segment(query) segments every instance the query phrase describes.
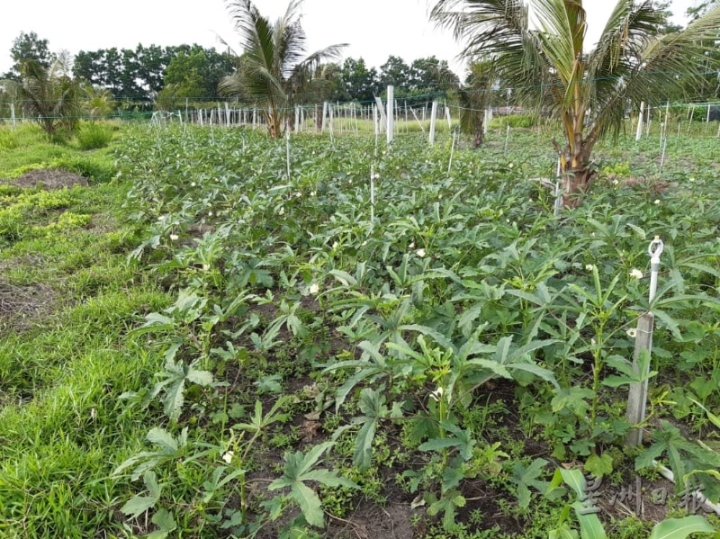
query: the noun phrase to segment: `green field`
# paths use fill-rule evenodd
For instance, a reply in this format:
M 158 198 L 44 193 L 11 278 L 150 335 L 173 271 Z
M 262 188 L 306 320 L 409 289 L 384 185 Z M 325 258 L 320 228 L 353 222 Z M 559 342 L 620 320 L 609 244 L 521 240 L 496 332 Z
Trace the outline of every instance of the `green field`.
M 51 144 L 33 127 L 0 130 L 0 538 L 170 537 L 339 537 L 457 538 L 648 537 L 658 521 L 662 533 L 683 518 L 688 530 L 720 529 L 719 517 L 688 509 L 686 486 L 664 480 L 652 463 L 656 459 L 716 503 L 720 494 L 720 299 L 720 204 L 715 123 L 670 135 L 664 161 L 657 133 L 638 143 L 627 137 L 597 150 L 597 179 L 579 207 L 553 215 L 554 195 L 533 178 L 554 176 L 553 129 L 491 129 L 485 147 L 473 151 L 462 137 L 454 146 L 446 126 L 432 148 L 412 121 L 389 148 L 368 129 L 291 137 L 288 165 L 286 141 L 239 129 L 102 125 L 110 145 L 92 151 L 78 138 Z M 626 404 L 637 321 L 650 307 L 655 315 L 646 439 L 641 448 L 626 449 Z M 83 176 L 89 184 L 60 189 L 17 185 L 39 170 L 59 170 Z M 649 306 L 649 242 L 657 235 L 665 242 L 656 300 Z M 635 499 L 617 496 L 640 482 L 644 511 L 637 515 Z M 600 512 L 586 514 L 588 491 Z

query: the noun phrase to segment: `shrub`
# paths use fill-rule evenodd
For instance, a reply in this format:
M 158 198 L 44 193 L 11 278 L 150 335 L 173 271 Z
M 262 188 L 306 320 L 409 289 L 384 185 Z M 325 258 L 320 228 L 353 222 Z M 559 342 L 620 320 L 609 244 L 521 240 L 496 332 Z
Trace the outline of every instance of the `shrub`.
M 493 118 L 488 127 L 492 129 L 505 128 L 509 125 L 512 128 L 529 128 L 534 127 L 537 123 L 537 116 L 529 114 L 524 114 L 520 115 L 512 115 Z
M 78 131 L 77 138 L 80 148 L 83 150 L 89 150 L 107 147 L 112 139 L 112 129 L 100 123 L 87 123 Z
M 94 156 L 65 158 L 53 161 L 48 168 L 55 168 L 64 169 L 82 176 L 86 178 L 92 183 L 105 183 L 111 181 L 115 173 L 114 162 L 107 158 L 103 159 L 100 155 L 92 155 Z

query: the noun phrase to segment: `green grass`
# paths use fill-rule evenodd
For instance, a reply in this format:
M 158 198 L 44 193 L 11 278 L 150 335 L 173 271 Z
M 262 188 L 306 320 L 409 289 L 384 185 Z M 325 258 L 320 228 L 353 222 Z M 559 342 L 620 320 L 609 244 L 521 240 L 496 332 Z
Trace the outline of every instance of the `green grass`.
M 136 246 L 135 229 L 123 224 L 122 206 L 127 188 L 124 184 L 105 184 L 66 191 L 6 190 L 6 204 L 20 206 L 15 227 L 17 234 L 4 237 L 0 259 L 4 301 L 16 301 L 12 287 L 37 291 L 48 306 L 40 313 L 19 319 L 4 311 L 0 323 L 0 492 L 0 538 L 80 538 L 97 533 L 116 533 L 122 526 L 115 516 L 116 505 L 128 492 L 128 485 L 109 478 L 117 462 L 138 450 L 147 431 L 144 416 L 153 417 L 153 411 L 128 416 L 118 396 L 125 391 L 137 391 L 147 384 L 162 361 L 127 333 L 142 320 L 144 313 L 163 308 L 170 300 L 136 265 L 127 263 L 127 253 Z M 52 145 L 33 126 L 24 126 L 8 135 L 9 129 L 0 130 L 0 177 L 11 177 L 25 169 L 71 163 L 76 172 L 91 170 L 89 163 L 111 168 L 112 148 L 88 155 L 71 146 Z M 46 200 L 63 200 L 52 209 L 41 209 Z
M 31 170 L 48 168 L 63 169 L 85 176 L 90 182 L 101 183 L 110 181 L 115 173 L 111 147 L 106 144 L 104 148 L 82 151 L 82 143 L 75 138 L 63 145 L 49 141 L 40 128 L 32 123 L 25 123 L 14 129 L 8 126 L 0 126 L 0 181 L 16 178 Z M 91 129 L 102 129 L 105 135 L 119 128 L 114 123 L 101 128 L 97 126 Z M 81 125 L 81 132 L 85 127 Z

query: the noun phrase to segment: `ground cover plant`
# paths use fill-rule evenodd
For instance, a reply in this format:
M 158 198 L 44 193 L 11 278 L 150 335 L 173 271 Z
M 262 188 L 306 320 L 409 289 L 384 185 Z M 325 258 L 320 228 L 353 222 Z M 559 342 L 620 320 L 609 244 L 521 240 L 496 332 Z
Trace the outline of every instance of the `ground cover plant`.
M 64 209 L 76 213 L 115 212 L 118 227 L 99 236 L 85 225 L 65 230 L 67 243 L 31 233 L 8 237 L 7 257 L 27 282 L 59 266 L 17 264 L 27 252 L 54 253 L 67 275 L 53 282 L 74 291 L 53 320 L 41 323 L 38 332 L 7 337 L 3 345 L 3 432 L 0 504 L 7 536 L 222 537 L 654 537 L 712 530 L 718 518 L 689 514 L 685 480 L 717 501 L 717 428 L 720 343 L 718 339 L 718 206 L 713 136 L 686 136 L 671 140 L 662 170 L 656 138 L 599 148 L 597 185 L 581 206 L 553 216 L 553 195 L 531 177 L 550 177 L 558 159 L 543 146 L 554 133 L 538 128 L 489 134 L 482 150 L 458 149 L 447 135 L 431 148 L 419 133 L 396 138 L 392 148 L 376 147 L 372 136 L 298 136 L 288 144 L 253 132 L 173 126 L 127 128 L 113 149 L 118 171 L 110 185 L 92 184 L 62 192 Z M 665 241 L 660 288 L 652 307 L 657 318 L 646 446 L 625 451 L 627 385 L 638 378 L 629 366 L 637 317 L 647 310 L 648 242 L 657 234 Z M 626 487 L 640 479 L 645 512 L 637 511 Z M 678 479 L 677 489 L 659 476 L 652 461 L 668 464 Z M 667 500 L 651 504 L 650 494 L 665 488 Z

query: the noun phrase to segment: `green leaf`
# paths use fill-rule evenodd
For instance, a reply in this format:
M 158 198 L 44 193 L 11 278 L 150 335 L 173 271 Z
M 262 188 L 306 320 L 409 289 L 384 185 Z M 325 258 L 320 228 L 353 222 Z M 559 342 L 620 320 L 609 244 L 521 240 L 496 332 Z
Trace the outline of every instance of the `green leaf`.
M 700 403 L 693 399 L 689 399 L 697 405 L 703 410 L 704 410 L 709 420 L 718 428 L 720 428 L 720 416 L 718 416 L 712 413 Z
M 355 278 L 348 273 L 344 271 L 340 270 L 332 270 L 328 273 L 336 278 L 343 286 L 348 287 L 356 286 L 357 282 Z
M 164 429 L 156 427 L 149 431 L 146 437 L 147 440 L 152 443 L 160 446 L 164 449 L 172 451 L 178 451 L 178 446 L 177 442 L 169 432 Z
M 559 388 L 559 384 L 558 384 L 552 371 L 538 366 L 534 364 L 516 363 L 507 366 L 514 370 L 519 370 L 531 373 L 546 381 L 550 383 L 557 388 Z
M 335 473 L 328 470 L 321 469 L 308 472 L 303 475 L 303 481 L 315 481 L 329 487 L 340 487 L 340 486 L 354 489 L 359 488 L 357 484 L 346 478 L 339 476 Z
M 572 506 L 575 511 L 578 522 L 580 526 L 580 533 L 581 539 L 606 539 L 607 536 L 603 526 L 597 514 L 585 514 L 586 508 L 580 501 L 572 503 Z
M 147 536 L 147 539 L 164 539 L 169 533 L 177 528 L 177 524 L 172 515 L 165 509 L 161 509 L 156 512 L 151 520 L 152 523 L 158 526 L 159 530 L 153 532 Z
M 377 421 L 373 419 L 368 418 L 362 426 L 357 435 L 355 443 L 356 447 L 353 456 L 353 464 L 362 470 L 370 468 L 372 457 L 372 444 L 375 434 Z
M 453 447 L 459 446 L 461 442 L 455 438 L 436 438 L 426 442 L 419 446 L 419 451 L 436 451 Z
M 689 535 L 693 533 L 715 533 L 714 529 L 707 521 L 704 517 L 697 515 L 676 519 L 667 519 L 657 524 L 653 529 L 649 539 L 684 539 Z
M 320 527 L 324 527 L 324 516 L 321 505 L 321 501 L 315 492 L 301 482 L 296 482 L 291 487 L 291 496 L 300 506 L 303 515 L 309 525 Z
M 208 386 L 212 385 L 213 379 L 213 374 L 207 371 L 197 370 L 191 367 L 187 374 L 186 379 L 192 382 L 202 386 Z
M 137 495 L 123 505 L 120 510 L 126 516 L 131 519 L 137 518 L 141 514 L 150 509 L 156 504 L 157 498 L 150 496 L 141 496 Z
M 596 477 L 603 477 L 612 473 L 613 469 L 613 459 L 607 452 L 600 456 L 592 455 L 585 461 L 584 469 Z
M 582 497 L 585 493 L 586 481 L 580 470 L 575 469 L 571 470 L 567 470 L 563 468 L 559 468 L 563 480 L 575 493 L 578 497 Z
M 502 364 L 492 360 L 480 359 L 473 359 L 468 361 L 467 361 L 466 365 L 479 367 L 490 371 L 498 376 L 508 379 L 512 379 L 512 376 L 508 369 Z
M 519 462 L 513 467 L 511 481 L 517 485 L 518 489 L 518 504 L 521 508 L 525 508 L 529 507 L 531 499 L 531 493 L 528 487 L 532 487 L 542 492 L 547 490 L 548 483 L 537 479 L 542 475 L 544 467 L 549 463 L 545 459 L 537 458 L 530 465 L 526 466 L 523 463 Z

